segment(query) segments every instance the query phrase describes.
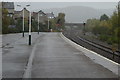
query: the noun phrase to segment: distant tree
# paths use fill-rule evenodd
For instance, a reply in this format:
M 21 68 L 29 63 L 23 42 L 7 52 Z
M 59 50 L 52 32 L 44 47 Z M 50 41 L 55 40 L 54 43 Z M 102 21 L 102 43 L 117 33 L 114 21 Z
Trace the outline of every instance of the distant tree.
M 18 33 L 22 32 L 22 18 L 20 18 L 18 19 L 17 20 L 16 26 L 17 30 Z
M 104 14 L 100 17 L 100 21 L 106 21 L 110 18 L 105 14 Z
M 59 24 L 61 26 L 57 26 L 61 29 L 65 28 L 64 27 L 65 19 L 65 14 L 63 13 L 59 13 L 57 18 L 56 21 L 57 19 L 56 24 Z
M 50 20 L 50 29 L 51 29 L 55 30 L 56 28 L 56 18 L 54 18 Z
M 118 28 L 119 26 L 118 31 L 118 45 L 120 45 L 120 2 L 119 0 L 118 11 Z M 118 47 L 119 49 L 120 51 L 120 47 Z
M 10 20 L 8 16 L 8 10 L 6 9 L 2 9 L 2 32 L 3 34 L 7 34 L 8 32 L 8 27 L 10 24 Z
M 48 19 L 47 21 L 46 19 L 45 24 L 40 23 L 39 27 L 40 25 L 40 28 L 39 28 L 41 32 L 47 32 L 48 30 Z M 50 26 L 50 23 L 49 24 Z
M 119 44 L 120 46 L 120 10 L 117 6 L 117 10 L 113 12 L 113 14 L 110 18 L 105 14 L 100 17 L 100 20 L 96 19 L 91 19 L 87 20 L 87 25 L 86 26 L 88 27 L 88 31 L 90 31 L 96 35 L 97 35 L 98 38 L 103 41 L 107 42 L 107 43 L 112 45 L 117 44 Z
M 32 20 L 32 30 L 33 32 L 37 32 L 38 30 L 38 22 L 34 20 Z
M 60 24 L 64 26 L 65 20 L 65 14 L 63 13 L 59 13 L 58 16 L 58 20 Z
M 98 19 L 88 19 L 86 25 L 86 30 L 92 32 L 94 27 L 99 26 L 100 22 Z

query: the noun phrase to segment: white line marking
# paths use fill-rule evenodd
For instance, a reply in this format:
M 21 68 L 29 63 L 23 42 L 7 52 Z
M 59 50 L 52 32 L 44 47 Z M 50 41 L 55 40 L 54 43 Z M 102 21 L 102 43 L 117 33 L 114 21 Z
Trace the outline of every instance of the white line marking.
M 38 44 L 37 43 L 39 42 L 40 34 L 36 39 L 36 43 L 34 45 L 31 53 L 26 67 L 24 75 L 23 74 L 23 80 L 24 80 L 24 78 L 31 78 L 32 65 L 35 53 L 36 48 Z M 26 80 L 27 79 L 25 79 L 25 80 Z
M 88 57 L 94 62 L 101 65 L 114 73 L 119 76 L 120 76 L 119 72 L 119 68 L 120 64 L 117 63 L 111 60 L 107 59 L 107 58 L 100 55 L 93 51 L 87 49 L 79 45 L 67 38 L 61 33 L 60 35 L 61 37 L 62 38 L 69 44 L 74 47 L 80 51 L 82 51 L 85 55 L 86 56 Z M 92 54 L 94 55 L 91 55 Z
M 37 45 L 38 44 L 35 44 L 32 50 L 32 52 L 29 58 L 28 63 L 26 67 L 25 74 L 24 72 L 23 78 L 31 78 L 31 73 L 33 60 L 35 52 Z

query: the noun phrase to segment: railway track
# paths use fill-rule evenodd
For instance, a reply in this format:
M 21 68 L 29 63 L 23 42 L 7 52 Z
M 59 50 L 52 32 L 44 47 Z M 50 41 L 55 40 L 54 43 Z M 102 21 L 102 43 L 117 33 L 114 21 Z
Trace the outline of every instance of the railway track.
M 65 36 L 76 43 L 88 49 L 98 53 L 99 54 L 105 57 L 118 63 L 120 63 L 120 51 L 113 52 L 111 48 L 105 46 L 91 41 L 80 37 L 81 36 L 78 36 L 73 33 L 71 34 L 67 33 L 63 33 L 64 35 Z

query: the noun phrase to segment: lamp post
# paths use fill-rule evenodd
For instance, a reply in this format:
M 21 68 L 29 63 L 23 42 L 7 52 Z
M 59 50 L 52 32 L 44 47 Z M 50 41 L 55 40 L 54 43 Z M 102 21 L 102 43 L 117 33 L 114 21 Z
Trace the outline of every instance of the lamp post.
M 24 36 L 24 8 L 23 10 L 23 38 Z
M 48 32 L 49 30 L 49 17 L 48 19 Z
M 29 45 L 31 45 L 31 10 L 29 13 Z
M 39 11 L 38 13 L 38 35 L 39 33 Z
M 22 34 L 23 32 L 22 37 L 24 37 L 24 12 L 25 6 L 23 9 L 23 23 Z M 21 7 L 21 5 L 16 5 L 19 7 Z M 31 5 L 26 5 L 26 7 L 30 6 Z

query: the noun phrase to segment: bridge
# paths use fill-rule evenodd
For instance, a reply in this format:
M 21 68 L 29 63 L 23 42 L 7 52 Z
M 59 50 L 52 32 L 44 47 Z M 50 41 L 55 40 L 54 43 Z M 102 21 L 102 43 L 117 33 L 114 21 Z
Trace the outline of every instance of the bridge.
M 68 38 L 65 34 L 66 33 L 56 32 L 40 32 L 39 36 L 36 32 L 32 32 L 32 44 L 30 47 L 28 44 L 28 33 L 25 33 L 25 37 L 20 37 L 21 33 L 15 34 L 13 34 L 3 35 L 3 42 L 2 48 L 1 46 L 3 52 L 2 53 L 3 62 L 2 67 L 3 65 L 2 71 L 3 69 L 2 77 L 5 78 L 100 78 L 103 80 L 105 79 L 103 78 L 109 78 L 109 80 L 113 80 L 117 78 L 118 78 L 118 68 L 119 64 L 118 63 L 107 58 L 78 44 Z
M 65 23 L 65 26 L 83 26 L 83 23 Z

